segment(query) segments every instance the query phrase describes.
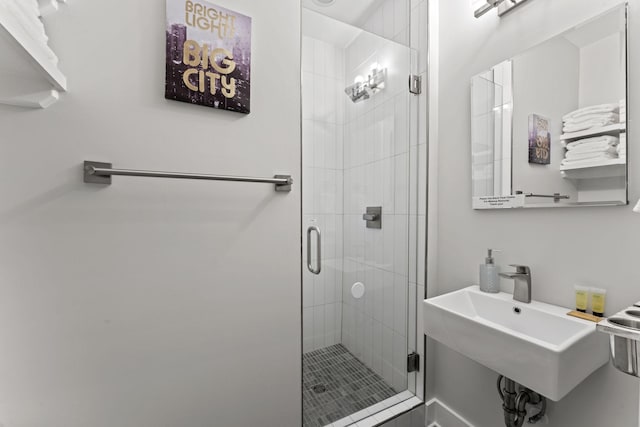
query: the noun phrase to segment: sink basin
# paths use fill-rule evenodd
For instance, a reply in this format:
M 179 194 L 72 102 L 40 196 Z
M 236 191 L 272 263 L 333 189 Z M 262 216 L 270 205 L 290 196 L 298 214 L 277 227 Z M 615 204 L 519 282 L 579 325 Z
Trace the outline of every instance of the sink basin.
M 490 294 L 481 292 L 476 285 L 458 291 L 424 300 L 424 318 L 425 334 L 460 353 L 554 401 L 560 400 L 589 375 L 609 361 L 608 339 L 606 335 L 597 333 L 595 323 L 567 316 L 569 309 L 534 301 L 529 304 L 514 301 L 512 295 L 506 293 Z

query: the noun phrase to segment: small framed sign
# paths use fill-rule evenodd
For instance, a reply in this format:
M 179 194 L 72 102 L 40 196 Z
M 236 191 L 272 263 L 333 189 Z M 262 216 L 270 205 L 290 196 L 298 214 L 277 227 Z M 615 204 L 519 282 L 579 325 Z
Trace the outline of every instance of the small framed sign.
M 251 31 L 252 21 L 249 17 L 216 5 L 206 0 L 166 0 L 167 16 L 166 41 L 166 75 L 165 98 L 205 106 L 247 114 L 250 112 L 251 66 Z
M 536 114 L 529 115 L 529 163 L 547 165 L 551 163 L 551 146 L 550 123 L 549 119 L 543 117 Z

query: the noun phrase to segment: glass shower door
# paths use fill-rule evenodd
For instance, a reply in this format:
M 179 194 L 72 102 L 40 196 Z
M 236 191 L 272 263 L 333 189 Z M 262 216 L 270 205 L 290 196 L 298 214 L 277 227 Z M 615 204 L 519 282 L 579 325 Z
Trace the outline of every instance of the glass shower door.
M 408 83 L 417 54 L 408 47 L 304 9 L 303 16 L 303 306 L 303 405 L 305 426 L 324 426 L 342 419 L 356 421 L 373 405 L 380 409 L 414 395 L 416 373 L 407 370 L 408 355 L 416 348 L 416 288 L 410 286 L 410 269 L 416 268 L 410 260 L 410 221 L 416 218 L 409 209 L 416 206 L 415 181 L 417 162 L 413 148 L 417 144 L 416 99 L 410 92 Z

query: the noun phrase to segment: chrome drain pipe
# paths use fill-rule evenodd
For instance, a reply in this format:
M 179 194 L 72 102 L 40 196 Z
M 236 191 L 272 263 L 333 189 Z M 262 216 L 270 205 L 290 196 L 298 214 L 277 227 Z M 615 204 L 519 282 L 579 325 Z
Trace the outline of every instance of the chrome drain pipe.
M 521 386 L 518 392 L 515 381 L 500 375 L 497 382 L 497 386 L 499 394 L 503 403 L 504 418 L 506 427 L 522 427 L 527 417 L 526 404 L 541 405 L 541 410 L 535 415 L 530 417 L 528 421 L 531 424 L 535 424 L 543 418 L 546 412 L 546 398 L 531 390 Z

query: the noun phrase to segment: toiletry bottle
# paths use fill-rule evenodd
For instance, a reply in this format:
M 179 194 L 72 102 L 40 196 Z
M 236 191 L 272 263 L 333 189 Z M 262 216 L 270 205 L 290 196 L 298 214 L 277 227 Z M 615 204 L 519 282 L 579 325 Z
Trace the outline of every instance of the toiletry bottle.
M 600 317 L 604 317 L 605 308 L 606 300 L 606 290 L 597 288 L 591 288 L 591 296 L 592 312 L 594 316 Z
M 488 255 L 484 262 L 486 263 L 480 265 L 479 285 L 481 291 L 491 293 L 496 293 L 500 292 L 500 282 L 499 278 L 500 268 L 494 263 L 493 252 L 499 252 L 499 250 L 488 249 Z
M 576 310 L 583 313 L 586 313 L 588 308 L 589 302 L 590 288 L 577 285 L 575 285 L 576 306 Z

